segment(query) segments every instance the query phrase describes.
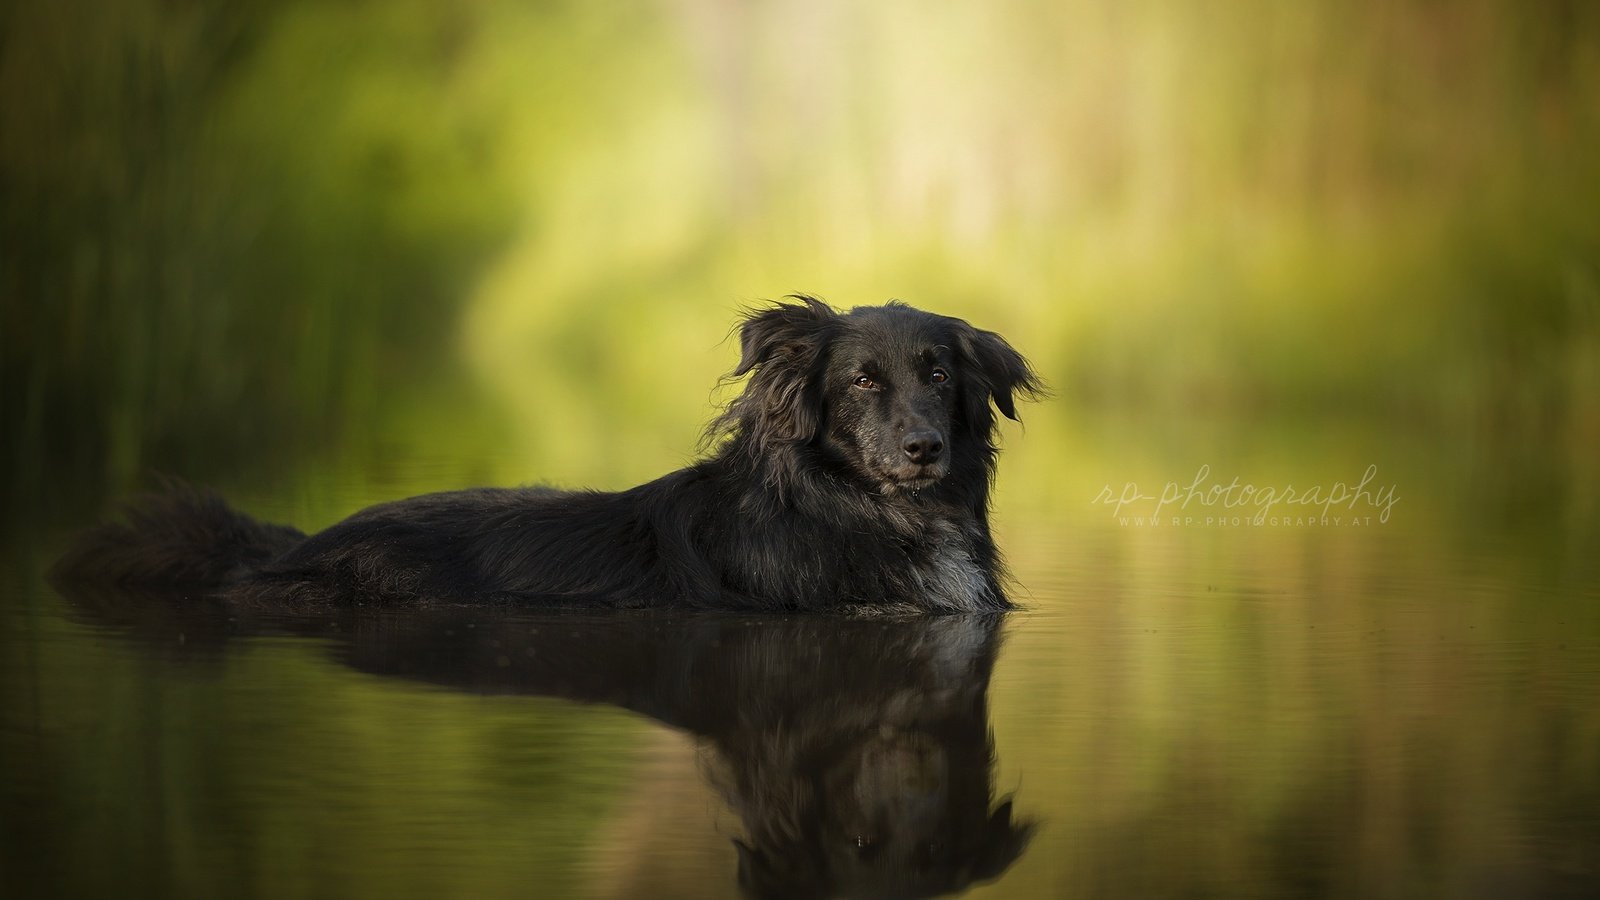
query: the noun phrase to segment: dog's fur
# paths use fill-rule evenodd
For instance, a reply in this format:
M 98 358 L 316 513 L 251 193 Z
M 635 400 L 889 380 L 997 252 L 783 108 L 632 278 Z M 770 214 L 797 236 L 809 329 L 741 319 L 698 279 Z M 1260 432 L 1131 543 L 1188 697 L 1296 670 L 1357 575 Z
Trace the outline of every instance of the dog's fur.
M 208 493 L 174 489 L 130 509 L 127 522 L 94 530 L 57 568 L 64 577 L 106 577 L 123 583 L 170 584 L 271 606 L 367 603 L 493 602 L 596 607 L 674 606 L 787 610 L 906 611 L 981 611 L 1007 608 L 1000 557 L 989 532 L 988 499 L 996 459 L 994 408 L 1014 420 L 1016 395 L 1036 396 L 1043 387 L 1026 361 L 997 334 L 897 303 L 840 313 L 812 297 L 799 296 L 749 315 L 740 330 L 742 356 L 733 376 L 751 375 L 744 391 L 710 427 L 715 453 L 697 464 L 624 492 L 562 492 L 546 488 L 479 489 L 428 495 L 371 507 L 315 535 L 252 521 Z

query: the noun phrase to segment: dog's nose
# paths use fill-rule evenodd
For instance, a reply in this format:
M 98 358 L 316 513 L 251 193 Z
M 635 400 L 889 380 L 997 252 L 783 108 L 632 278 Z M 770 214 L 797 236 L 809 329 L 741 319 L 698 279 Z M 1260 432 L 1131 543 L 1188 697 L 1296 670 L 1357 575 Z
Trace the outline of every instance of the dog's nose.
M 939 459 L 944 448 L 942 436 L 938 431 L 930 429 L 920 429 L 907 432 L 902 441 L 902 449 L 909 459 L 915 464 L 931 464 Z

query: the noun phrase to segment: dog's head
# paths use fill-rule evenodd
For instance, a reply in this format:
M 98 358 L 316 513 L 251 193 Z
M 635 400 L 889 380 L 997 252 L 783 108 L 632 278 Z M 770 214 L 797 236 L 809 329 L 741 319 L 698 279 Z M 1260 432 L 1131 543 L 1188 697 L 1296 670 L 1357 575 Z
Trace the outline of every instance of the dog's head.
M 1016 420 L 1015 396 L 1037 396 L 1043 385 L 1024 358 L 996 333 L 976 329 L 960 319 L 927 313 L 898 303 L 840 313 L 815 298 L 800 296 L 750 315 L 740 328 L 742 357 L 734 376 L 754 372 L 744 393 L 721 421 L 759 443 L 811 444 L 856 477 L 889 494 L 932 487 L 954 471 L 988 473 L 994 452 L 995 410 Z

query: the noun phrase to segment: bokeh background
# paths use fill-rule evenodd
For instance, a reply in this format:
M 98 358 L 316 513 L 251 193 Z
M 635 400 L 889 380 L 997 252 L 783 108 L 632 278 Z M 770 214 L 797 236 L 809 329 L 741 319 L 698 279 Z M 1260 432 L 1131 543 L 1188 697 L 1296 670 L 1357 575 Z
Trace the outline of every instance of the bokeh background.
M 1151 415 L 1357 417 L 1479 441 L 1487 431 L 1596 436 L 1600 349 L 1600 14 L 1586 2 L 1254 2 L 750 3 L 701 0 L 591 4 L 497 2 L 64 2 L 11 5 L 0 44 L 0 274 L 6 493 L 17 502 L 126 489 L 151 469 L 210 479 L 276 467 L 331 448 L 369 463 L 386 443 L 487 460 L 482 475 L 621 485 L 687 458 L 735 352 L 723 339 L 740 305 L 805 290 L 845 306 L 897 297 L 1008 333 L 1056 387 L 1057 405 L 1034 416 L 1048 441 L 1065 407 Z
M 542 884 L 551 896 L 696 896 L 733 887 L 729 822 L 683 825 L 716 804 L 688 741 L 613 710 L 447 695 L 349 673 L 310 645 L 266 640 L 213 669 L 165 665 L 77 623 L 39 575 L 66 534 L 160 471 L 215 485 L 251 513 L 315 528 L 376 500 L 472 484 L 633 485 L 691 460 L 737 354 L 728 332 L 742 307 L 798 290 L 847 306 L 898 298 L 1003 332 L 1034 361 L 1054 392 L 1006 428 L 995 523 L 1034 617 L 1019 619 L 995 677 L 1000 786 L 1048 824 L 1000 893 L 1272 896 L 1313 876 L 1354 896 L 1451 895 L 1485 883 L 1532 896 L 1593 889 L 1600 628 L 1600 5 L 1580 0 L 1220 0 L 1204 4 L 1115 0 L 660 2 L 55 0 L 0 5 L 0 513 L 5 536 L 0 641 L 4 822 L 12 872 L 62 871 L 62 892 L 216 896 L 247 882 L 260 895 L 513 895 Z M 1121 527 L 1093 500 L 1103 485 L 1187 483 L 1201 465 L 1260 484 L 1330 484 L 1373 466 L 1402 499 L 1382 528 L 1220 529 Z

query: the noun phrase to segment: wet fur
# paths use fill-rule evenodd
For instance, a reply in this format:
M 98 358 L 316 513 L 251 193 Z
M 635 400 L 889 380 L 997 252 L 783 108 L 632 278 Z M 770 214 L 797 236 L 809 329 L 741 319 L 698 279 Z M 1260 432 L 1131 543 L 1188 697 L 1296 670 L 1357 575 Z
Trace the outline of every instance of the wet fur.
M 427 495 L 374 506 L 309 537 L 287 526 L 263 525 L 230 509 L 213 494 L 176 486 L 132 506 L 126 520 L 91 531 L 57 567 L 58 577 L 177 587 L 264 606 L 365 604 L 492 603 L 621 608 L 661 606 L 803 610 L 968 612 L 1007 609 L 1001 561 L 989 529 L 988 505 L 996 458 L 994 410 L 1016 419 L 1015 397 L 1035 395 L 1042 387 L 1026 361 L 997 334 L 900 304 L 838 312 L 812 297 L 796 297 L 750 314 L 740 328 L 741 359 L 733 375 L 750 377 L 744 390 L 707 432 L 715 449 L 708 459 L 629 490 L 561 492 L 546 488 L 478 489 Z M 937 463 L 913 466 L 898 449 L 911 427 L 940 433 L 947 445 Z M 929 383 L 934 367 L 949 373 L 946 383 Z M 856 387 L 865 371 L 874 389 Z

